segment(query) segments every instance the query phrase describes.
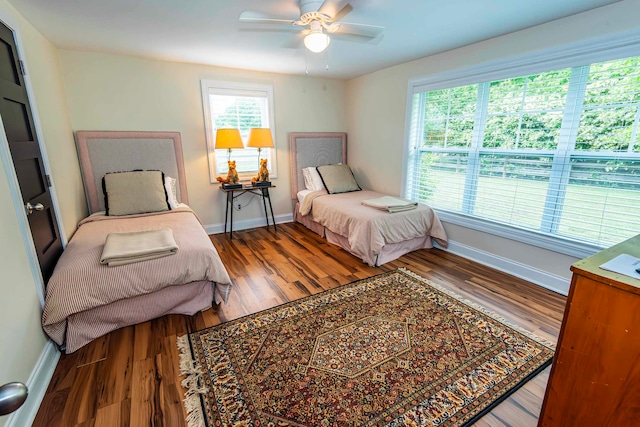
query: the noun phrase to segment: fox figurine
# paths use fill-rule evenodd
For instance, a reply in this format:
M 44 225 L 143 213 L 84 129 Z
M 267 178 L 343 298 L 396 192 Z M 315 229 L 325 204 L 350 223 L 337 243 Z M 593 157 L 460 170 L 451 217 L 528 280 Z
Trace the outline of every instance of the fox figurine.
M 267 159 L 260 159 L 260 166 L 257 177 L 252 178 L 252 182 L 268 182 L 269 180 L 269 172 L 267 166 Z
M 219 176 L 215 179 L 219 182 L 225 184 L 237 184 L 239 181 L 239 179 L 236 168 L 236 161 L 234 160 L 232 161 L 228 161 L 228 173 L 226 178 Z

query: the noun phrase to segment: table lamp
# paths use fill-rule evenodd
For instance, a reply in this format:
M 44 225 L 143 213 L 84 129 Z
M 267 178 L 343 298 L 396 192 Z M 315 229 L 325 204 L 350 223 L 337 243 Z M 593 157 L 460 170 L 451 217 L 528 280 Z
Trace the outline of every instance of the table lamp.
M 230 154 L 232 149 L 240 149 L 244 148 L 242 140 L 239 129 L 233 128 L 221 128 L 216 130 L 215 149 L 228 149 L 228 160 L 230 160 Z
M 262 148 L 274 148 L 274 143 L 271 132 L 269 128 L 251 128 L 249 132 L 247 147 L 258 148 L 258 166 L 260 166 L 260 154 Z

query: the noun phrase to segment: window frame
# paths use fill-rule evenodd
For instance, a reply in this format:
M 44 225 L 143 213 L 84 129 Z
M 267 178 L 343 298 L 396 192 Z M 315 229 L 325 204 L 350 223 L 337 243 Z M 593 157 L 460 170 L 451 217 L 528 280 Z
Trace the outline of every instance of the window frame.
M 278 177 L 277 158 L 277 147 L 275 123 L 273 85 L 244 82 L 218 80 L 210 79 L 201 79 L 201 90 L 205 128 L 207 155 L 208 162 L 210 183 L 217 183 L 216 176 L 222 175 L 216 169 L 216 155 L 214 131 L 210 100 L 210 95 L 215 91 L 233 93 L 245 96 L 249 96 L 256 93 L 265 93 L 267 102 L 267 110 L 269 126 L 273 137 L 274 147 L 267 149 L 262 149 L 262 152 L 269 150 L 269 160 L 268 167 L 270 175 L 270 179 L 275 179 Z M 246 171 L 239 171 L 238 174 L 241 181 L 249 181 L 254 177 L 258 170 L 258 159 L 256 159 L 256 166 L 254 170 Z M 244 146 L 244 149 L 258 150 Z M 246 145 L 247 141 L 243 139 L 243 144 Z M 234 149 L 231 155 L 233 160 L 233 155 Z M 226 171 L 222 174 L 226 175 Z
M 524 76 L 564 68 L 574 67 L 633 56 L 640 56 L 640 28 L 612 35 L 574 43 L 563 46 L 488 62 L 427 76 L 410 79 L 408 83 L 405 122 L 405 138 L 403 150 L 403 170 L 401 182 L 404 197 L 410 198 L 414 190 L 409 178 L 419 165 L 419 157 L 412 154 L 416 148 L 416 142 L 410 139 L 415 134 L 413 112 L 414 94 L 424 92 Z M 455 213 L 436 209 L 441 220 L 467 228 L 495 235 L 579 258 L 589 256 L 601 250 L 600 246 L 582 242 L 559 236 L 523 229 L 460 213 Z M 471 147 L 467 149 L 447 149 L 442 151 L 471 153 L 478 148 Z

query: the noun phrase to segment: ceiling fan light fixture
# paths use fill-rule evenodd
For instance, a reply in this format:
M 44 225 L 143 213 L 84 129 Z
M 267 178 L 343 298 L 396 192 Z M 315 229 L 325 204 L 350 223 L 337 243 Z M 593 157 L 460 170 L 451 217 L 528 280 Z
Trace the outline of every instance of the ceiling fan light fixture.
M 325 50 L 328 46 L 330 42 L 330 37 L 326 34 L 325 35 L 322 31 L 318 32 L 312 32 L 304 37 L 304 44 L 307 49 L 315 53 L 319 53 Z

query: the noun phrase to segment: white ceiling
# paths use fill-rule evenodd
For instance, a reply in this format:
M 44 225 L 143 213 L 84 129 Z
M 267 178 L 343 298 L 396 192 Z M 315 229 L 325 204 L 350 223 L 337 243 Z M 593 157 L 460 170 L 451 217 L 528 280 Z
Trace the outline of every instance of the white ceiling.
M 268 31 L 268 24 L 240 24 L 237 19 L 243 10 L 253 10 L 296 20 L 300 15 L 297 0 L 8 0 L 12 5 L 51 42 L 59 48 L 121 54 L 255 70 L 304 75 L 306 69 L 313 75 L 337 78 L 351 78 L 397 64 L 495 37 L 612 3 L 619 0 L 349 0 L 354 9 L 343 20 L 347 22 L 383 26 L 385 30 L 382 39 L 376 44 L 332 40 L 326 52 L 321 54 L 306 54 L 302 44 L 290 47 L 296 36 L 293 32 Z M 342 6 L 346 0 L 326 0 Z

